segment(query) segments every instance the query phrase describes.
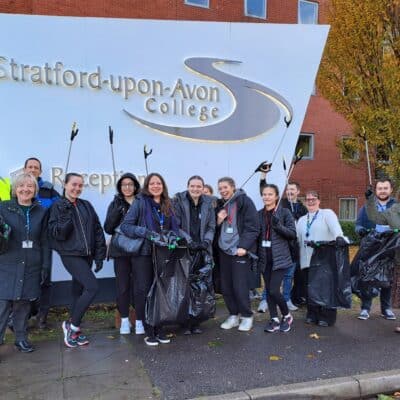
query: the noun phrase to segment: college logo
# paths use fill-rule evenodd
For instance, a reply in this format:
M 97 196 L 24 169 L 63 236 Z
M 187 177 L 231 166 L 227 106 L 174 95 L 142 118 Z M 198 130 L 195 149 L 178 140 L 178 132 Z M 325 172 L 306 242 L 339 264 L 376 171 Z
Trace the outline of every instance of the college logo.
M 291 105 L 280 95 L 274 91 L 260 84 L 223 72 L 216 67 L 221 64 L 239 64 L 240 61 L 212 58 L 195 57 L 186 59 L 184 63 L 189 70 L 223 86 L 233 98 L 233 110 L 225 119 L 204 126 L 204 122 L 218 118 L 218 108 L 185 103 L 188 99 L 206 102 L 219 102 L 219 95 L 218 88 L 205 86 L 195 87 L 186 85 L 179 79 L 172 90 L 168 87 L 163 87 L 162 96 L 150 96 L 145 103 L 145 110 L 152 113 L 188 115 L 199 119 L 201 125 L 192 127 L 180 126 L 171 126 L 152 122 L 147 119 L 141 118 L 126 109 L 123 110 L 137 122 L 163 133 L 184 138 L 206 141 L 240 141 L 256 137 L 272 129 L 281 119 L 281 109 L 285 115 L 284 119 L 287 125 L 292 120 L 293 112 Z M 161 103 L 160 97 L 169 100 Z

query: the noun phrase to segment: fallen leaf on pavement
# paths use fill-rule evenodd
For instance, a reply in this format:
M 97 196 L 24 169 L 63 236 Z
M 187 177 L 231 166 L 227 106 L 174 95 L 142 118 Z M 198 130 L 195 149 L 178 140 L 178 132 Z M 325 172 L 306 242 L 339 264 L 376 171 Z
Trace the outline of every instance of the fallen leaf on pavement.
M 106 337 L 108 338 L 106 339 L 112 339 L 110 340 L 115 339 L 115 336 L 110 335 Z
M 312 359 L 316 357 L 314 354 L 307 354 L 307 356 L 306 357 L 310 359 Z
M 311 338 L 316 339 L 320 339 L 320 337 L 317 333 L 313 333 L 308 336 Z
M 277 361 L 282 360 L 282 357 L 275 355 L 271 355 L 270 357 L 269 355 L 269 360 L 272 361 Z

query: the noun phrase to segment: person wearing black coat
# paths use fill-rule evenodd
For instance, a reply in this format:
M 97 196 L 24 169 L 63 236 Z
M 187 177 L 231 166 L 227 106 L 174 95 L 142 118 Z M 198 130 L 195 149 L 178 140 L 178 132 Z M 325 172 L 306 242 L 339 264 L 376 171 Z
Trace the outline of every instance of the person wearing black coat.
M 287 269 L 292 267 L 293 262 L 290 250 L 290 241 L 296 237 L 296 229 L 294 220 L 289 210 L 280 207 L 276 209 L 279 196 L 279 191 L 277 186 L 273 184 L 265 184 L 262 190 L 262 197 L 264 204 L 264 208 L 259 211 L 258 215 L 261 228 L 261 232 L 258 243 L 258 269 L 262 271 L 266 288 L 268 293 L 267 300 L 271 319 L 264 330 L 267 332 L 273 332 L 277 331 L 288 332 L 294 319 L 289 312 L 288 306 L 284 297 L 281 291 L 282 282 L 286 273 Z M 278 305 L 282 315 L 281 322 L 278 317 L 277 307 Z
M 79 198 L 83 189 L 83 177 L 76 173 L 68 173 L 65 178 L 64 189 L 64 197 L 55 202 L 50 210 L 49 223 L 49 231 L 51 247 L 58 252 L 65 268 L 72 275 L 72 303 L 70 311 L 70 320 L 63 322 L 64 342 L 67 347 L 75 347 L 89 344 L 88 339 L 82 333 L 80 328 L 81 320 L 94 298 L 98 290 L 97 280 L 91 269 L 93 260 L 96 266 L 95 273 L 99 272 L 102 268 L 106 253 L 106 247 L 104 233 L 97 215 L 92 205 L 87 201 Z
M 212 246 L 215 233 L 215 212 L 212 197 L 203 194 L 204 184 L 204 179 L 196 175 L 189 178 L 187 185 L 188 190 L 176 194 L 173 199 L 173 205 L 178 222 L 181 229 L 186 232 L 190 239 L 188 246 L 194 257 L 200 252 L 199 263 L 193 268 L 204 265 L 203 261 L 205 257 L 212 257 Z M 189 320 L 184 333 L 185 335 L 202 333 L 198 322 L 193 319 Z
M 114 259 L 114 269 L 116 280 L 117 307 L 121 317 L 120 334 L 130 334 L 131 328 L 129 318 L 129 309 L 132 297 L 133 289 L 134 258 L 128 254 L 126 254 L 114 247 L 111 240 L 108 250 L 108 256 Z M 135 175 L 131 173 L 125 173 L 119 179 L 116 186 L 117 193 L 108 208 L 104 225 L 104 229 L 107 234 L 113 235 L 116 229 L 121 223 L 129 209 L 140 189 L 140 184 Z M 141 320 L 136 320 L 136 334 L 144 334 L 144 328 Z
M 161 326 L 151 326 L 145 323 L 145 311 L 146 299 L 153 282 L 154 276 L 152 260 L 152 238 L 157 237 L 161 232 L 170 231 L 174 231 L 177 235 L 180 230 L 177 222 L 164 178 L 159 173 L 150 173 L 145 179 L 141 193 L 137 196 L 121 224 L 121 231 L 127 236 L 134 239 L 143 238 L 143 242 L 140 249 L 139 254 L 133 257 L 134 275 L 134 296 L 135 308 L 137 319 L 143 321 L 146 335 L 144 339 L 147 346 L 158 346 L 159 343 L 165 344 L 170 343 L 170 340 L 164 332 Z
M 50 260 L 48 248 L 47 225 L 47 210 L 39 205 L 34 199 L 38 189 L 37 181 L 31 174 L 22 174 L 16 178 L 12 188 L 13 196 L 12 200 L 0 202 L 0 222 L 1 240 L 6 242 L 0 255 L 0 344 L 3 339 L 10 312 L 13 311 L 13 327 L 15 335 L 15 346 L 22 352 L 30 352 L 34 350 L 27 338 L 27 326 L 31 307 L 30 300 L 40 297 L 40 284 L 47 278 L 50 268 Z
M 231 329 L 237 326 L 239 331 L 250 331 L 253 325 L 253 314 L 250 306 L 249 291 L 249 285 L 251 270 L 251 261 L 248 253 L 256 253 L 259 233 L 259 222 L 255 205 L 242 189 L 236 190 L 234 179 L 229 177 L 219 178 L 218 187 L 223 203 L 217 207 L 217 232 L 219 263 L 221 275 L 221 288 L 225 303 L 230 314 L 228 318 L 221 325 L 221 329 Z

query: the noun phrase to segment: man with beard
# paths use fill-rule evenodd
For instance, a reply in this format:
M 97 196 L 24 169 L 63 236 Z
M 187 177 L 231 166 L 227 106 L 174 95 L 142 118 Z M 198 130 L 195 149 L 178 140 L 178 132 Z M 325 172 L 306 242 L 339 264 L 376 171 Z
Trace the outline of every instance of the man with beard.
M 382 212 L 390 208 L 390 207 L 397 202 L 391 196 L 393 189 L 392 182 L 387 178 L 381 178 L 383 179 L 378 179 L 375 185 L 375 207 L 378 212 Z M 369 231 L 374 230 L 378 232 L 383 232 L 390 229 L 389 225 L 384 225 L 376 224 L 368 218 L 366 206 L 365 205 L 360 209 L 356 223 L 356 231 L 361 238 L 367 235 Z M 396 318 L 391 308 L 391 287 L 386 288 L 381 288 L 380 293 L 380 300 L 382 315 L 385 319 L 391 320 L 395 320 Z M 358 317 L 361 320 L 368 320 L 372 301 L 371 297 L 362 291 L 361 292 L 361 311 Z

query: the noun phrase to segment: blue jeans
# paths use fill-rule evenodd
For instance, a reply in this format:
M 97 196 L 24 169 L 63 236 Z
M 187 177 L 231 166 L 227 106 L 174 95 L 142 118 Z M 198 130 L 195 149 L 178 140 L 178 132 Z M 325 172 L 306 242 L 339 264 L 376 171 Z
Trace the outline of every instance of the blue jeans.
M 291 294 L 293 279 L 294 274 L 296 266 L 296 263 L 293 263 L 289 268 L 288 267 L 284 276 L 282 286 L 284 299 L 287 303 L 291 298 Z M 262 295 L 262 300 L 266 300 L 267 298 L 267 290 L 264 286 L 264 289 Z

